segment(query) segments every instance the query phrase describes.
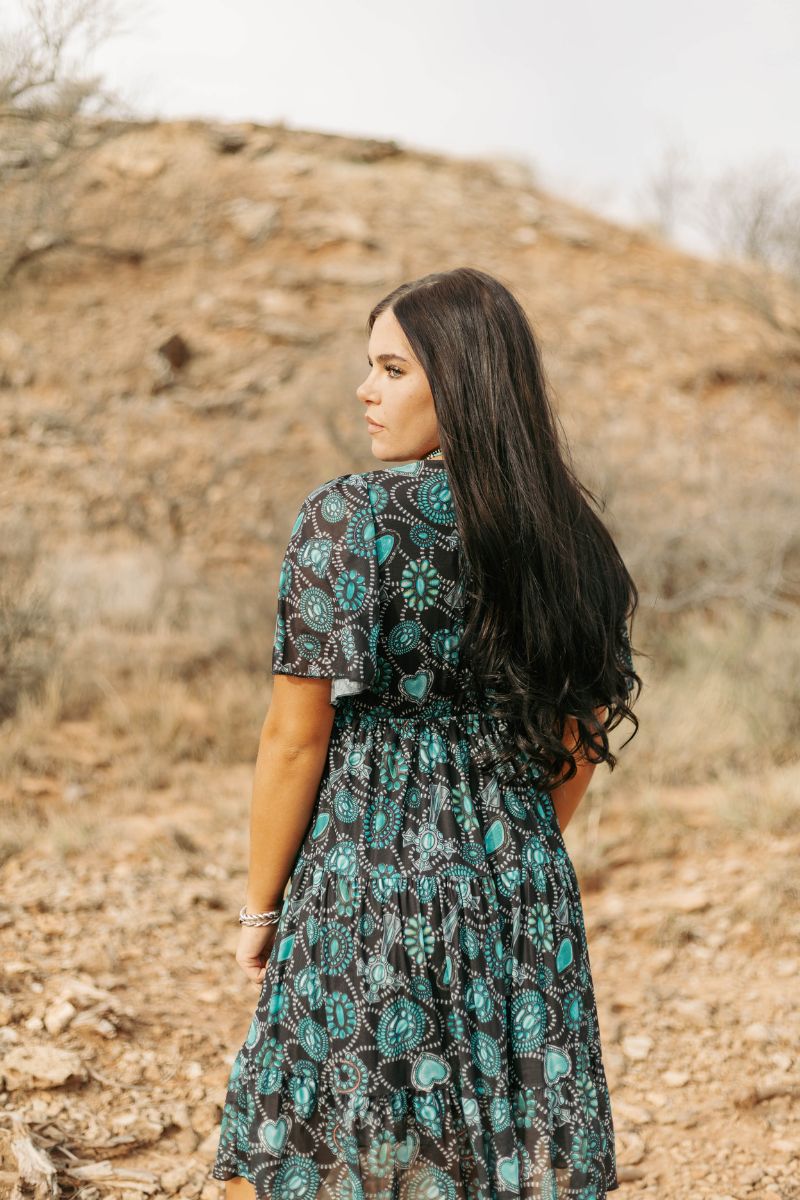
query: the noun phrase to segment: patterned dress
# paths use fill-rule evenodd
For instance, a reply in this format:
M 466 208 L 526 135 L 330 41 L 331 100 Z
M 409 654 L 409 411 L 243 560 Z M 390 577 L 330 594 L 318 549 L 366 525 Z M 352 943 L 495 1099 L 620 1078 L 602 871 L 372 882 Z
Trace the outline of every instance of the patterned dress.
M 475 750 L 502 741 L 505 721 L 480 702 L 472 677 L 458 664 L 463 605 L 458 539 L 447 472 L 442 462 L 431 459 L 332 478 L 307 496 L 293 525 L 280 576 L 272 668 L 275 673 L 330 678 L 335 722 L 314 807 L 288 883 L 260 997 L 229 1076 L 213 1179 L 248 1178 L 260 1200 L 599 1200 L 618 1187 L 613 1126 L 578 882 L 548 792 L 537 789 L 534 768 L 520 781 L 475 761 Z

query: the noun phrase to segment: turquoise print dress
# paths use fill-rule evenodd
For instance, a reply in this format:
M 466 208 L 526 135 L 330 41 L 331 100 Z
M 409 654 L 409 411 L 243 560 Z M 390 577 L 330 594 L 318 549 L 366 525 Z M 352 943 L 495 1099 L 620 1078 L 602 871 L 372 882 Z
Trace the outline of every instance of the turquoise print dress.
M 458 664 L 463 601 L 459 546 L 446 467 L 433 459 L 333 478 L 306 497 L 293 527 L 280 574 L 272 668 L 275 673 L 330 678 L 335 722 L 315 805 L 289 880 L 260 998 L 230 1074 L 212 1178 L 246 1177 L 260 1200 L 534 1200 L 600 1200 L 617 1186 L 613 1127 L 578 882 L 548 793 L 537 789 L 534 773 L 517 782 L 474 761 L 475 751 L 502 741 L 505 722 L 480 702 L 473 680 Z

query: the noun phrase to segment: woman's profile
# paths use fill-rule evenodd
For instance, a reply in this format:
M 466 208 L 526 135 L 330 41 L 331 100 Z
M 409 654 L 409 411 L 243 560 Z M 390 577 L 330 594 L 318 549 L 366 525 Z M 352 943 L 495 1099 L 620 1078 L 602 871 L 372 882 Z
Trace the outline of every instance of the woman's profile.
M 324 481 L 304 498 L 289 536 L 277 587 L 272 698 L 261 735 L 251 805 L 249 874 L 236 961 L 261 990 L 249 1029 L 231 1067 L 212 1177 L 227 1181 L 226 1196 L 268 1200 L 519 1200 L 599 1200 L 618 1187 L 614 1132 L 579 886 L 562 834 L 599 763 L 617 764 L 607 734 L 626 718 L 639 727 L 629 701 L 642 684 L 632 665 L 629 625 L 638 603 L 637 589 L 588 492 L 569 465 L 532 328 L 519 302 L 498 278 L 462 267 L 401 284 L 369 313 L 368 373 L 358 389 L 377 466 Z

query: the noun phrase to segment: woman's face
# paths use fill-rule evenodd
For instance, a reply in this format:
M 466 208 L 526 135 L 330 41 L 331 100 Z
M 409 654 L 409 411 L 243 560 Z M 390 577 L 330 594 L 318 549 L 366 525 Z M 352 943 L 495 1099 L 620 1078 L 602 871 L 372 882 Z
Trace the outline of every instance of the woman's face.
M 356 391 L 357 398 L 365 404 L 365 417 L 374 455 L 382 461 L 404 461 L 419 458 L 439 445 L 438 427 L 431 390 L 422 367 L 414 355 L 392 310 L 387 308 L 376 318 L 370 336 L 368 350 L 369 374 Z

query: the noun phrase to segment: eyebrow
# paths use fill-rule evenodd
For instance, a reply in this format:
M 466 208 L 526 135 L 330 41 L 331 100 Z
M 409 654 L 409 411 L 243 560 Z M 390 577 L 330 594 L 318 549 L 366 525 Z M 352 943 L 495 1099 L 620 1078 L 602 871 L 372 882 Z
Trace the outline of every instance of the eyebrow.
M 384 353 L 377 356 L 377 361 L 382 363 L 392 359 L 406 363 L 410 361 L 397 354 Z M 366 356 L 370 362 L 369 355 Z

